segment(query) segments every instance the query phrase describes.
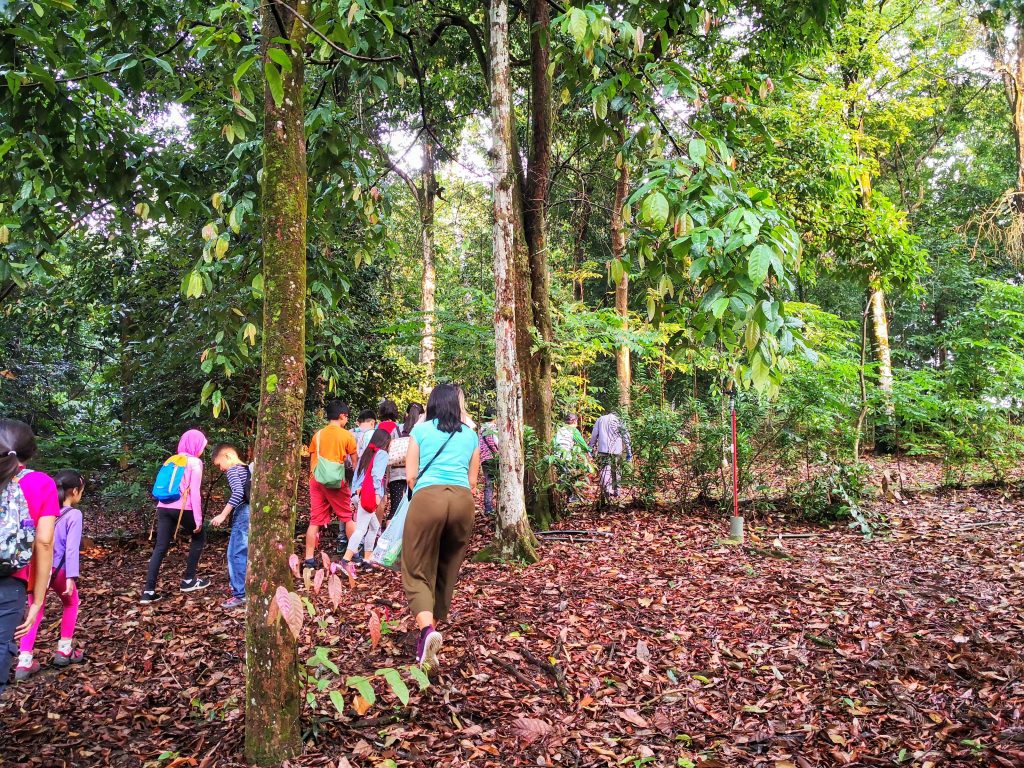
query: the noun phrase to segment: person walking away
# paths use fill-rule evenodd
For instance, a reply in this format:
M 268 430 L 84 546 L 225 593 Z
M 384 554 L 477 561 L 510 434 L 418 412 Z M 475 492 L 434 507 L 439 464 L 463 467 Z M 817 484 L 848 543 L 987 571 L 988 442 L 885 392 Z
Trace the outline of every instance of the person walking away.
M 399 419 L 398 409 L 397 405 L 391 400 L 386 399 L 379 404 L 378 413 L 379 422 L 378 427 L 385 430 L 392 438 L 398 436 L 399 432 L 398 417 Z
M 58 595 L 63 607 L 60 625 L 60 637 L 52 663 L 56 666 L 61 667 L 84 662 L 83 650 L 72 648 L 80 602 L 77 584 L 80 572 L 80 552 L 83 524 L 83 513 L 76 507 L 83 495 L 85 482 L 81 474 L 72 470 L 60 470 L 54 477 L 60 505 L 60 512 L 55 525 L 53 551 L 53 565 L 48 589 Z M 40 670 L 40 663 L 34 659 L 34 648 L 38 631 L 43 620 L 45 608 L 45 598 L 27 634 L 21 638 L 18 664 L 15 670 L 15 680 L 19 682 L 26 680 Z
M 231 516 L 231 529 L 227 552 L 227 567 L 232 596 L 220 605 L 223 609 L 232 610 L 244 607 L 249 533 L 251 472 L 247 464 L 241 460 L 236 446 L 222 442 L 214 448 L 212 458 L 214 465 L 224 473 L 231 493 L 221 512 L 210 521 L 214 527 L 221 527 Z
M 356 440 L 357 449 L 356 460 L 357 462 L 377 427 L 377 422 L 373 411 L 368 409 L 360 410 L 357 420 L 356 427 L 352 432 Z
M 310 463 L 310 522 L 305 535 L 305 555 L 303 568 L 315 570 L 317 566 L 313 556 L 319 544 L 320 529 L 329 524 L 333 515 L 338 519 L 347 540 L 354 532 L 356 524 L 353 518 L 350 487 L 346 479 L 346 464 L 354 468 L 357 454 L 357 445 L 354 435 L 344 427 L 348 424 L 349 406 L 333 400 L 327 406 L 325 415 L 329 423 L 314 435 L 309 447 Z
M 348 543 L 342 562 L 342 566 L 351 583 L 355 583 L 355 566 L 352 560 L 362 544 L 364 553 L 362 566 L 367 569 L 372 568 L 372 554 L 381 528 L 378 510 L 385 499 L 385 476 L 389 465 L 388 449 L 392 440 L 391 435 L 383 428 L 378 428 L 373 434 L 356 468 L 354 481 L 353 506 L 357 509 L 355 530 Z
M 149 604 L 161 600 L 164 596 L 156 591 L 159 572 L 162 562 L 179 527 L 190 535 L 190 545 L 184 574 L 180 582 L 180 591 L 186 593 L 201 590 L 210 586 L 210 580 L 196 577 L 197 568 L 206 540 L 202 514 L 202 497 L 201 490 L 204 467 L 201 457 L 207 446 L 207 437 L 196 428 L 185 432 L 179 440 L 176 455 L 171 461 L 183 456 L 184 464 L 180 482 L 177 486 L 178 500 L 157 502 L 156 519 L 156 541 L 148 568 L 145 586 L 140 600 L 140 604 Z
M 404 590 L 420 634 L 417 650 L 417 661 L 429 669 L 436 668 L 443 639 L 435 624 L 447 618 L 455 585 L 473 531 L 474 511 L 473 491 L 479 474 L 480 456 L 477 434 L 463 422 L 459 388 L 443 383 L 433 389 L 428 399 L 426 421 L 412 429 L 406 462 L 407 484 L 413 494 L 404 529 L 402 547 L 402 576 Z
M 389 510 L 387 516 L 388 522 L 394 516 L 403 496 L 407 490 L 405 462 L 410 435 L 412 428 L 424 419 L 423 407 L 418 403 L 412 403 L 408 406 L 403 424 L 399 426 L 398 437 L 393 438 L 388 452 L 389 456 L 388 494 L 389 498 Z
M 576 492 L 590 468 L 589 456 L 590 448 L 578 428 L 578 417 L 574 414 L 567 414 L 554 439 L 554 457 L 556 464 L 559 490 L 563 493 L 569 504 L 577 501 Z
M 484 511 L 487 516 L 493 516 L 495 512 L 494 501 L 495 482 L 498 476 L 498 462 L 497 429 L 495 421 L 496 412 L 493 407 L 489 407 L 485 410 L 484 417 L 487 421 L 482 425 L 479 436 L 479 446 L 481 463 L 483 471 L 483 503 Z
M 588 445 L 590 449 L 596 453 L 600 470 L 600 482 L 602 499 L 618 498 L 620 465 L 624 457 L 627 462 L 632 460 L 632 452 L 627 430 L 616 412 L 611 412 L 602 416 L 595 422 Z
M 19 647 L 14 643 L 29 632 L 42 608 L 48 586 L 48 576 L 52 569 L 55 525 L 61 509 L 55 480 L 43 473 L 27 469 L 25 464 L 35 456 L 37 448 L 34 434 L 28 425 L 18 420 L 0 419 L 0 696 L 6 687 L 12 663 Z M 32 595 L 32 603 L 26 611 L 26 596 Z

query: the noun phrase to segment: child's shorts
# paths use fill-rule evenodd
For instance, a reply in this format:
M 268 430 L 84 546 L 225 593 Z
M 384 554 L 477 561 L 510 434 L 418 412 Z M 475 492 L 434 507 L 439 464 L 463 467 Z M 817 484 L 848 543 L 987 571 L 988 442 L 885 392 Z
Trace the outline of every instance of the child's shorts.
M 353 511 L 351 503 L 351 492 L 347 484 L 343 482 L 340 488 L 336 489 L 327 488 L 311 477 L 309 484 L 310 494 L 310 524 L 323 527 L 330 523 L 333 515 L 344 524 L 353 520 Z

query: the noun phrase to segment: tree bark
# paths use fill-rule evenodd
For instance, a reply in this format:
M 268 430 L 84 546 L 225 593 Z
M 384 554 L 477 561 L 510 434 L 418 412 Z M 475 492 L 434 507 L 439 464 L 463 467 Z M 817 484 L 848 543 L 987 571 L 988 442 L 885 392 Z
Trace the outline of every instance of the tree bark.
M 887 397 L 891 396 L 893 388 L 893 375 L 884 290 L 876 283 L 871 287 L 870 301 L 872 324 L 878 367 L 878 387 Z M 888 405 L 887 410 L 892 408 Z
M 283 622 L 267 623 L 268 609 L 279 585 L 293 586 L 287 558 L 293 553 L 297 487 L 301 472 L 302 427 L 306 386 L 305 332 L 307 179 L 303 94 L 304 75 L 301 45 L 306 31 L 285 4 L 271 0 L 264 5 L 262 15 L 262 45 L 264 62 L 271 62 L 266 53 L 275 46 L 291 59 L 292 72 L 282 72 L 283 98 L 280 107 L 274 102 L 269 85 L 265 85 L 263 169 L 261 205 L 264 293 L 262 372 L 252 493 L 246 625 L 246 699 L 245 754 L 249 762 L 261 765 L 278 765 L 301 752 L 300 709 L 303 698 L 298 671 L 297 643 Z M 300 44 L 294 48 L 270 41 L 286 35 Z M 301 0 L 295 10 L 304 17 L 309 13 L 308 0 Z
M 530 400 L 531 409 L 526 413 L 526 421 L 534 431 L 537 442 L 535 460 L 541 460 L 550 449 L 553 438 L 553 378 L 551 346 L 553 341 L 553 329 L 550 305 L 550 279 L 548 267 L 547 226 L 547 205 L 551 174 L 551 144 L 552 118 L 550 62 L 550 15 L 547 0 L 530 0 L 531 91 L 531 139 L 523 205 L 525 230 L 528 248 L 532 321 L 540 340 L 539 349 L 531 355 L 532 381 L 536 388 Z M 552 467 L 537 478 L 532 511 L 535 519 L 543 529 L 548 527 L 555 513 L 554 477 Z
M 493 247 L 496 298 L 495 318 L 498 454 L 500 475 L 496 521 L 495 554 L 505 560 L 537 561 L 536 543 L 527 518 L 524 491 L 522 392 L 516 341 L 517 306 L 514 279 L 515 218 L 514 203 L 515 179 L 512 167 L 512 122 L 508 38 L 508 0 L 493 0 L 490 7 L 489 30 L 492 123 L 493 137 L 493 204 L 494 208 Z
M 422 179 L 419 197 L 420 209 L 423 269 L 421 283 L 424 326 L 420 347 L 420 363 L 424 373 L 426 392 L 432 387 L 434 382 L 436 354 L 435 349 L 436 275 L 434 244 L 434 228 L 436 187 L 435 164 L 435 148 L 432 139 L 424 133 Z
M 611 216 L 611 250 L 613 259 L 621 259 L 625 258 L 626 242 L 623 217 L 623 209 L 628 191 L 629 177 L 628 166 L 624 158 L 616 182 Z M 630 352 L 628 345 L 624 343 L 616 348 L 616 369 L 619 392 L 619 405 L 622 413 L 628 413 L 631 403 L 631 386 L 632 382 Z M 628 292 L 629 278 L 627 270 L 622 275 L 616 285 L 615 294 L 615 304 L 616 312 L 622 320 L 623 330 L 628 332 L 629 324 Z

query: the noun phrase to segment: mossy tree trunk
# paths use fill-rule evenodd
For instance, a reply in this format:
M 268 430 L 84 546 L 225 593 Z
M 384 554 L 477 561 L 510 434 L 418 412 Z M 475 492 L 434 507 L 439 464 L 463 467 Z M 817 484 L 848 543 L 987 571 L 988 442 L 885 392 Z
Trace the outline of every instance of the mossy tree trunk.
M 280 49 L 291 62 L 291 71 L 281 71 L 283 95 L 277 104 L 268 81 L 265 87 L 263 169 L 261 206 L 264 291 L 261 391 L 256 438 L 247 580 L 245 758 L 258 765 L 278 765 L 301 752 L 300 711 L 303 694 L 298 673 L 297 643 L 283 622 L 267 623 L 268 610 L 278 585 L 293 586 L 287 558 L 293 553 L 297 487 L 301 472 L 302 423 L 306 387 L 305 338 L 307 178 L 303 96 L 304 76 L 301 46 L 305 30 L 286 3 L 268 0 L 262 11 L 262 55 L 267 66 L 278 67 L 267 56 L 271 47 Z M 273 37 L 300 41 L 296 49 L 272 41 Z M 295 10 L 304 17 L 309 13 L 308 2 L 299 1 Z
M 626 240 L 623 211 L 628 190 L 629 178 L 628 164 L 623 156 L 616 181 L 611 214 L 610 229 L 611 252 L 614 259 L 624 259 L 626 255 Z M 630 351 L 627 343 L 622 343 L 616 349 L 616 369 L 619 392 L 619 406 L 623 415 L 628 413 L 631 403 L 631 387 L 632 383 Z M 615 310 L 623 322 L 623 328 L 628 331 L 629 323 L 629 273 L 624 270 L 615 287 Z M 622 132 L 620 144 L 625 141 L 625 136 Z
M 532 321 L 541 343 L 531 360 L 536 391 L 531 401 L 532 411 L 526 415 L 526 422 L 533 428 L 536 439 L 537 460 L 542 459 L 550 449 L 553 438 L 553 370 L 552 359 L 553 327 L 550 304 L 550 279 L 548 263 L 547 212 L 551 172 L 552 115 L 552 79 L 550 70 L 550 12 L 548 0 L 530 0 L 530 109 L 531 123 L 529 157 L 523 207 L 529 257 L 530 290 Z M 547 528 L 556 512 L 553 468 L 538 474 L 531 512 L 540 527 Z
M 496 293 L 495 317 L 498 453 L 500 476 L 494 551 L 501 559 L 536 560 L 536 542 L 527 519 L 524 490 L 522 391 L 516 340 L 517 309 L 515 277 L 515 248 L 516 216 L 514 206 L 515 178 L 512 162 L 512 120 L 508 38 L 508 0 L 492 0 L 489 15 L 489 30 L 492 123 L 493 139 L 493 205 L 494 209 L 493 250 Z

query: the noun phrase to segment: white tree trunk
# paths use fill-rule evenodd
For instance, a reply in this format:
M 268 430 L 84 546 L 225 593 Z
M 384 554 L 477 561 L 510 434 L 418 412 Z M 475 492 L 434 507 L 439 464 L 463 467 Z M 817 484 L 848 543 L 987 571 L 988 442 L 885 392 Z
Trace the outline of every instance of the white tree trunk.
M 513 268 L 514 256 L 514 213 L 513 202 L 514 178 L 511 159 L 512 133 L 508 39 L 508 0 L 493 0 L 490 13 L 491 95 L 493 142 L 493 204 L 494 208 L 493 251 L 496 292 L 495 310 L 496 376 L 499 477 L 495 547 L 495 554 L 502 559 L 536 560 L 536 543 L 527 518 L 524 490 L 523 407 L 521 380 L 516 349 L 516 306 Z
M 878 378 L 879 388 L 887 397 L 891 396 L 893 388 L 893 376 L 887 317 L 884 291 L 879 287 L 874 287 L 871 292 L 870 299 L 871 312 L 878 364 Z M 887 406 L 888 411 L 892 406 Z
M 432 141 L 428 136 L 423 142 L 423 172 L 420 207 L 423 269 L 421 285 L 422 293 L 422 312 L 424 320 L 423 334 L 420 346 L 420 361 L 424 377 L 424 393 L 429 392 L 434 383 L 436 354 L 435 347 L 436 273 L 434 247 L 435 179 L 435 149 Z

